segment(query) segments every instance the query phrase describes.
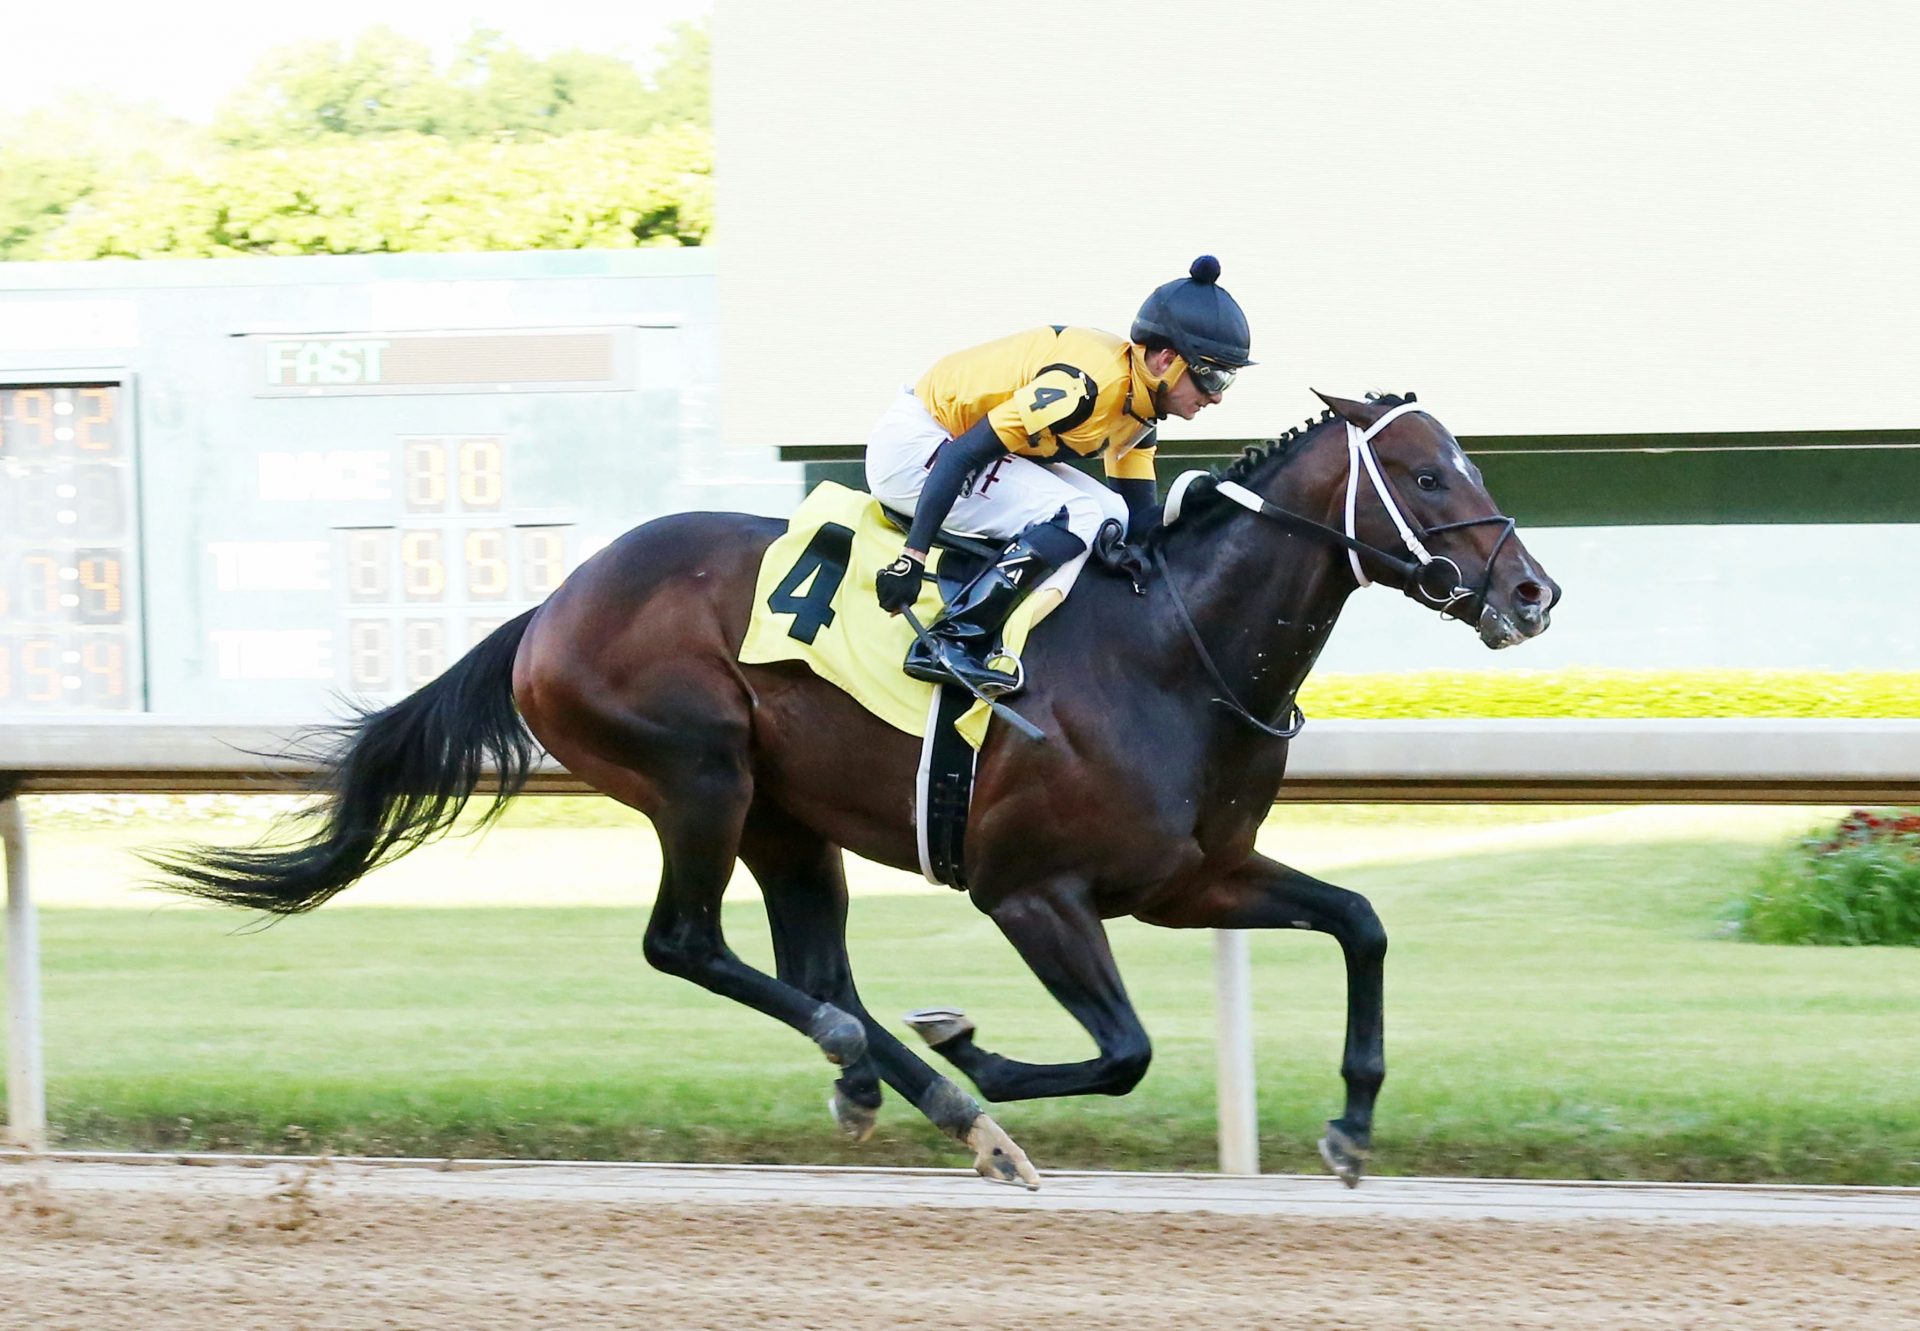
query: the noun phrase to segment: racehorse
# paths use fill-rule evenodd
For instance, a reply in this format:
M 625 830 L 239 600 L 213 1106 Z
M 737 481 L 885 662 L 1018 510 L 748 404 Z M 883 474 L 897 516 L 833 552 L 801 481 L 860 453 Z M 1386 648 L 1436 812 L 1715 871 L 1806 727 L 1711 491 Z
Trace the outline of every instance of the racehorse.
M 1323 398 L 1330 410 L 1214 474 L 1183 477 L 1129 577 L 1093 574 L 1029 636 L 1020 708 L 1046 742 L 995 723 L 982 744 L 965 844 L 969 895 L 1098 1046 L 1088 1061 L 1035 1065 L 986 1050 L 963 1012 L 932 1008 L 907 1018 L 990 1101 L 1129 1092 L 1149 1068 L 1150 1040 L 1123 987 L 1102 921 L 1127 916 L 1170 928 L 1303 928 L 1332 934 L 1344 952 L 1348 982 L 1343 1113 L 1329 1122 L 1320 1153 L 1349 1187 L 1359 1182 L 1371 1149 L 1373 1108 L 1384 1077 L 1381 974 L 1388 936 L 1368 900 L 1256 853 L 1255 836 L 1276 795 L 1299 719 L 1293 701 L 1351 592 L 1374 580 L 1473 627 L 1488 647 L 1501 648 L 1544 631 L 1560 590 L 1532 559 L 1454 438 L 1411 397 Z M 912 795 L 920 745 L 799 664 L 740 664 L 762 554 L 786 524 L 736 513 L 684 513 L 644 523 L 584 562 L 543 604 L 500 627 L 442 675 L 405 699 L 329 730 L 306 836 L 244 849 L 198 848 L 155 857 L 174 888 L 206 899 L 288 915 L 316 907 L 375 867 L 446 831 L 491 766 L 499 785 L 488 819 L 525 783 L 541 746 L 575 775 L 652 820 L 665 866 L 643 945 L 649 963 L 778 1019 L 809 1036 L 840 1070 L 830 1103 L 841 1126 L 862 1139 L 874 1126 L 884 1081 L 973 1153 L 987 1178 L 1038 1186 L 1028 1157 L 976 1102 L 873 1019 L 857 995 L 846 950 L 843 848 L 902 869 L 918 866 Z M 773 976 L 745 964 L 724 941 L 719 904 L 737 859 L 762 886 L 777 965 Z

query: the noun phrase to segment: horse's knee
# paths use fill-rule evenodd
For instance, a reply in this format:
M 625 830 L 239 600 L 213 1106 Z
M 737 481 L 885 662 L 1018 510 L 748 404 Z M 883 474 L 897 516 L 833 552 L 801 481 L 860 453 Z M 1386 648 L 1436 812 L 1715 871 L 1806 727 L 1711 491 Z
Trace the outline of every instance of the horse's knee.
M 694 979 L 719 952 L 716 943 L 681 927 L 653 925 L 648 928 L 643 939 L 643 955 L 650 966 L 662 972 L 682 979 Z
M 1107 1084 L 1103 1089 L 1110 1095 L 1123 1096 L 1132 1091 L 1146 1075 L 1152 1060 L 1152 1049 L 1148 1040 L 1143 1035 L 1135 1042 L 1130 1042 L 1106 1057 Z
M 1355 895 L 1342 940 L 1344 947 L 1356 959 L 1377 964 L 1383 961 L 1388 949 L 1388 937 L 1385 926 L 1372 906 L 1365 898 Z

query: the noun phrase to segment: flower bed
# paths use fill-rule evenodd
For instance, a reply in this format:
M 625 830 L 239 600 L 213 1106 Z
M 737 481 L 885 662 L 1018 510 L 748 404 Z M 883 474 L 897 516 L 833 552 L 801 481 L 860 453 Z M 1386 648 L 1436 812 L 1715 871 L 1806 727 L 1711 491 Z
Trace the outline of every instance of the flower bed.
M 1729 916 L 1735 935 L 1753 942 L 1838 945 L 1920 945 L 1920 810 L 1855 810 L 1831 830 L 1806 836 L 1766 865 L 1756 885 L 1733 906 Z

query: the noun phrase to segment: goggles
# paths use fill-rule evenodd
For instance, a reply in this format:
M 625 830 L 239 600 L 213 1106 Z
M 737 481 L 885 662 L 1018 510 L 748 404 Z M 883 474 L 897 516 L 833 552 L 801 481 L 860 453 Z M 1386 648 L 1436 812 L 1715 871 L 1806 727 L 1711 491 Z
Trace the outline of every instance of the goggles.
M 1188 361 L 1188 373 L 1196 386 L 1208 395 L 1220 395 L 1233 383 L 1237 373 L 1237 369 L 1202 360 Z

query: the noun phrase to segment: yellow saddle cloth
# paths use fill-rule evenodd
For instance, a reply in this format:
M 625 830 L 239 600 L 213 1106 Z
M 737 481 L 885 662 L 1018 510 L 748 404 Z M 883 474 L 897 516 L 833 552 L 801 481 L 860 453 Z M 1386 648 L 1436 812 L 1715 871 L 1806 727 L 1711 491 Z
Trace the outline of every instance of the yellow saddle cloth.
M 936 686 L 907 676 L 900 667 L 914 636 L 904 617 L 889 616 L 877 605 L 873 575 L 898 555 L 903 540 L 871 495 L 824 481 L 808 495 L 790 521 L 788 533 L 769 546 L 758 573 L 753 614 L 738 657 L 743 664 L 802 661 L 821 677 L 841 687 L 876 716 L 908 734 L 924 736 Z M 1012 614 L 1002 634 L 1006 651 L 1020 653 L 1032 626 L 1061 601 L 1058 592 L 1047 589 L 1029 596 Z M 977 749 L 984 739 L 991 712 L 977 701 L 955 727 Z M 935 583 L 929 578 L 913 611 L 925 626 L 943 607 Z

